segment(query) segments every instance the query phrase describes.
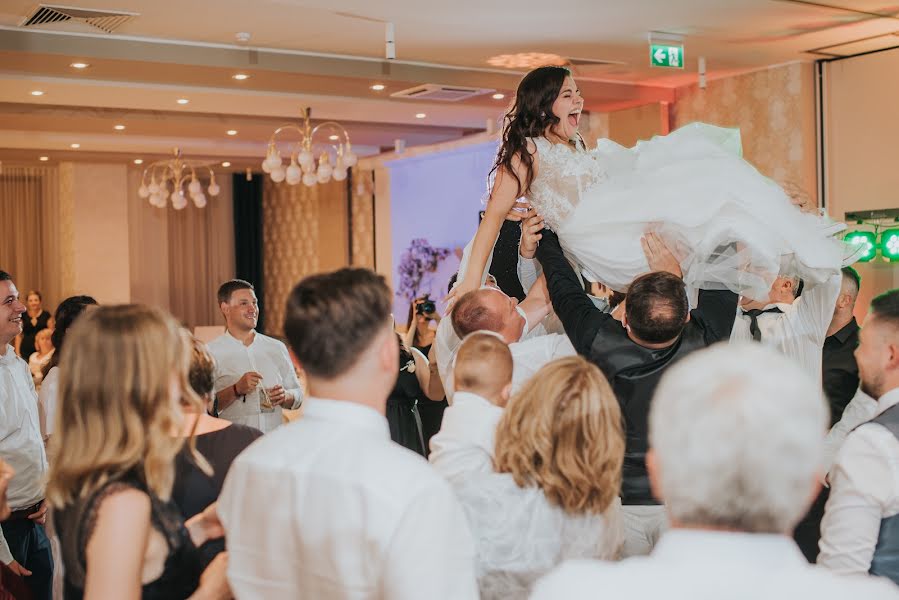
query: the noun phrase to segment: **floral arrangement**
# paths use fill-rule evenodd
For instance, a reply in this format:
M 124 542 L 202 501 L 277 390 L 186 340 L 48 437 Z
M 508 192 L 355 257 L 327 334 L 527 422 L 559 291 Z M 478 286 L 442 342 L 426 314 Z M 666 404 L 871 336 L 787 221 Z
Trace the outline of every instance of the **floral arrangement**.
M 435 271 L 440 261 L 451 253 L 450 249 L 432 247 L 425 238 L 412 239 L 409 249 L 403 252 L 398 268 L 399 282 L 397 286 L 396 295 L 411 300 L 419 296 L 425 274 Z

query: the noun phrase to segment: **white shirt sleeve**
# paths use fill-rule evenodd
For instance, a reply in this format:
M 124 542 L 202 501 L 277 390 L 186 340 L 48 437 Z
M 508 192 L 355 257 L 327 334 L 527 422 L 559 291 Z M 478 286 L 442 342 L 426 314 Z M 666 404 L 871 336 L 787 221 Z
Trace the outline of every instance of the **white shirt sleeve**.
M 285 392 L 294 400 L 288 408 L 297 409 L 301 405 L 303 398 L 303 394 L 301 386 L 287 348 L 283 343 L 278 343 L 278 349 L 279 353 L 278 360 L 278 367 Z
M 877 542 L 882 518 L 890 515 L 884 511 L 894 496 L 894 461 L 896 440 L 890 432 L 876 424 L 869 424 L 861 427 L 848 437 L 838 455 L 830 474 L 831 490 L 821 527 L 820 552 L 817 563 L 839 574 L 865 574 L 869 571 Z
M 525 293 L 529 292 L 531 288 L 537 280 L 542 270 L 537 260 L 525 258 L 518 254 L 517 273 L 519 280 Z
M 823 345 L 829 325 L 833 317 L 836 301 L 839 294 L 842 281 L 842 273 L 838 271 L 825 282 L 807 289 L 803 293 L 797 301 L 798 303 L 795 311 L 790 311 L 786 316 L 797 321 L 797 330 L 814 336 L 819 345 Z
M 415 509 L 407 511 L 394 534 L 386 553 L 383 597 L 398 600 L 418 600 L 424 594 L 433 600 L 454 600 L 477 599 L 479 595 L 474 567 L 474 545 L 464 514 L 449 487 L 445 484 L 430 486 L 410 504 Z
M 13 560 L 11 552 L 3 534 L 2 530 L 0 530 L 0 561 L 4 564 L 9 565 Z

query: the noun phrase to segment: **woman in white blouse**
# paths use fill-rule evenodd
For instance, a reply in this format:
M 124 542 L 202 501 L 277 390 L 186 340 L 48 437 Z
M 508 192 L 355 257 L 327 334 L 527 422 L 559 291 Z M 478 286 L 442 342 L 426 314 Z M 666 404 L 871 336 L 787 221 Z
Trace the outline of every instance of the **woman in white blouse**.
M 610 386 L 598 368 L 580 357 L 566 357 L 544 366 L 509 403 L 496 431 L 495 472 L 474 474 L 454 487 L 465 512 L 477 547 L 477 568 L 481 598 L 485 600 L 527 598 L 534 581 L 564 560 L 581 558 L 616 559 L 623 539 L 619 493 L 624 447 L 620 408 Z

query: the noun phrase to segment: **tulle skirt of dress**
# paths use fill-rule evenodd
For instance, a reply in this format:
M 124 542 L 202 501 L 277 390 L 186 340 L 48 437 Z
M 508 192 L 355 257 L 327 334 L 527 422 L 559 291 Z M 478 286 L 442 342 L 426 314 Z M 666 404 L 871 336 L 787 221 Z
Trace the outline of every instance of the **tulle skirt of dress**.
M 810 285 L 823 282 L 840 268 L 845 252 L 845 243 L 833 238 L 821 216 L 799 212 L 779 185 L 762 175 L 741 157 L 740 131 L 696 123 L 628 149 L 608 140 L 601 140 L 594 151 L 608 176 L 581 193 L 579 204 L 555 227 L 563 247 L 591 279 L 602 282 L 616 290 L 624 291 L 635 277 L 649 270 L 640 242 L 645 231 L 658 231 L 681 262 L 686 283 L 694 288 L 729 289 L 754 298 L 766 298 L 777 274 L 800 276 Z

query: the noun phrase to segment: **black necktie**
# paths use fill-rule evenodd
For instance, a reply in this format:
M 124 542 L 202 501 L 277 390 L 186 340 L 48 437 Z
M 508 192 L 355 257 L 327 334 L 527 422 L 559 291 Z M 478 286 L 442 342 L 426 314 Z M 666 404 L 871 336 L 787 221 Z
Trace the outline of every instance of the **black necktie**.
M 777 307 L 766 309 L 760 309 L 744 310 L 743 314 L 750 317 L 751 320 L 750 325 L 750 332 L 754 341 L 761 342 L 761 334 L 758 323 L 758 318 L 761 314 L 768 313 L 782 313 L 783 311 Z

